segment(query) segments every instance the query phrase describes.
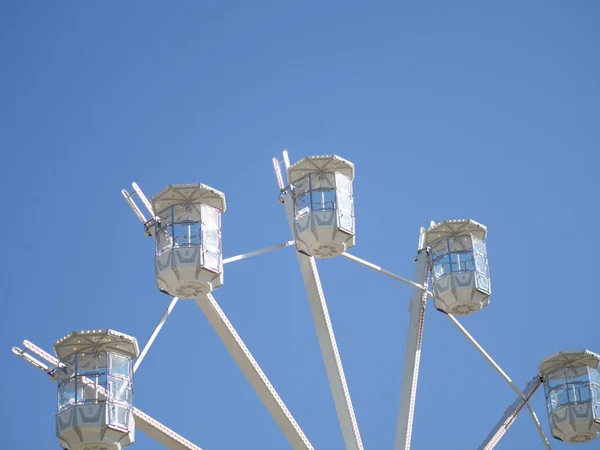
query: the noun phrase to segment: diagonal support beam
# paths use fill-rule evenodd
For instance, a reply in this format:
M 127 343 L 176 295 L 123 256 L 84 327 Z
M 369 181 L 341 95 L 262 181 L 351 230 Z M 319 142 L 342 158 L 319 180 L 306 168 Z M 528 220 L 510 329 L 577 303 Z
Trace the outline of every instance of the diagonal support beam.
M 202 311 L 213 328 L 256 392 L 263 403 L 286 437 L 293 448 L 297 450 L 313 450 L 312 446 L 295 420 L 238 334 L 212 295 L 208 294 L 196 297 L 195 301 Z
M 521 398 L 525 398 L 525 396 L 500 367 L 482 347 L 477 342 L 459 322 L 453 315 L 446 314 L 453 323 L 465 336 L 494 368 L 511 387 Z M 396 274 L 358 257 L 344 252 L 343 256 L 350 260 L 377 271 L 392 278 L 410 285 L 421 290 L 426 290 L 427 296 L 434 298 L 433 292 L 427 290 L 427 287 Z M 543 442 L 546 449 L 551 450 L 549 442 L 545 435 L 535 412 L 529 402 L 524 402 L 533 420 L 539 435 Z
M 428 249 L 422 247 L 417 255 L 415 279 L 424 285 L 414 286 L 409 308 L 410 314 L 408 330 L 408 336 L 404 364 L 404 368 L 401 391 L 400 404 L 395 445 L 395 450 L 410 450 L 413 422 L 419 371 L 426 303 L 429 266 Z
M 294 241 L 289 241 L 273 246 L 250 252 L 223 259 L 223 264 L 227 264 L 233 262 L 245 259 L 282 248 L 290 246 L 294 244 Z
M 133 366 L 134 374 L 145 357 L 148 351 L 164 325 L 167 319 L 176 305 L 180 297 L 173 297 L 173 298 L 167 308 L 163 314 L 156 327 L 137 359 Z
M 540 374 L 537 374 L 527 385 L 523 392 L 525 398 L 518 397 L 509 407 L 504 413 L 501 419 L 479 447 L 478 450 L 492 450 L 497 444 L 515 420 L 526 404 L 533 396 L 542 383 Z
M 135 418 L 135 424 L 136 428 L 148 436 L 171 450 L 202 450 L 202 449 L 173 431 L 137 408 L 133 408 L 133 414 Z M 30 364 L 54 378 L 52 374 L 52 368 L 59 366 L 59 360 L 27 340 L 22 343 L 27 350 L 48 361 L 53 367 L 46 365 L 32 357 L 16 347 L 13 347 L 13 352 Z M 106 392 L 100 387 L 101 394 L 106 395 Z M 91 380 L 87 380 L 89 383 L 94 384 Z
M 548 440 L 545 435 L 535 412 L 524 394 L 483 348 L 457 320 L 452 314 L 446 314 L 453 323 L 461 332 L 483 356 L 520 397 L 525 401 L 525 404 L 532 418 L 546 449 L 551 450 L 551 447 Z
M 317 334 L 339 421 L 347 450 L 362 450 L 363 446 L 343 368 L 327 306 L 314 257 L 296 251 Z M 284 204 L 291 231 L 294 237 L 293 201 L 289 192 L 284 195 Z

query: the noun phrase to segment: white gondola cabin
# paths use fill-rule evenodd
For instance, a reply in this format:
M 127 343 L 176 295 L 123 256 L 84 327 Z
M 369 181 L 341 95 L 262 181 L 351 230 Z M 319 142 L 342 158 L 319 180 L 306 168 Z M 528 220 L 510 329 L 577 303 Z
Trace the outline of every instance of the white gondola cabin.
M 562 351 L 543 359 L 540 365 L 540 372 L 543 378 L 549 422 L 552 434 L 556 439 L 569 443 L 584 443 L 596 439 L 600 433 L 600 375 L 598 371 L 600 355 L 587 350 L 577 350 L 575 351 Z
M 156 244 L 155 271 L 159 290 L 173 296 L 184 298 L 193 298 L 199 295 L 209 293 L 223 284 L 222 246 L 221 241 L 221 215 L 226 209 L 224 194 L 203 184 L 178 184 L 169 186 L 151 197 L 152 208 L 155 212 L 154 236 Z
M 335 257 L 355 245 L 355 231 L 352 183 L 354 178 L 354 165 L 350 162 L 335 155 L 305 157 L 288 168 L 288 178 L 292 191 L 292 196 L 294 203 L 294 231 L 297 249 L 311 256 L 322 258 Z
M 139 355 L 137 339 L 112 330 L 73 331 L 55 343 L 54 348 L 60 363 L 57 369 L 58 393 L 58 411 L 56 415 L 56 434 L 63 448 L 73 450 L 119 450 L 134 442 L 134 432 L 132 372 L 132 359 Z
M 430 247 L 430 261 L 432 269 L 433 287 L 436 308 L 446 313 L 463 316 L 475 313 L 489 304 L 491 289 L 486 245 L 485 241 L 487 233 L 487 227 L 466 218 L 465 220 L 449 220 L 434 224 L 426 231 L 425 244 Z

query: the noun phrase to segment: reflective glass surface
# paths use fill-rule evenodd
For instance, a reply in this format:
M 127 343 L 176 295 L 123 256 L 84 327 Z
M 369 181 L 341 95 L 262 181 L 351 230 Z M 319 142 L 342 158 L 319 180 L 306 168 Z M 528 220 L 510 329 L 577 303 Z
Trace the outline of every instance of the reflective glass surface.
M 569 404 L 595 403 L 600 405 L 600 385 L 598 381 L 600 378 L 597 370 L 586 366 L 577 366 L 558 370 L 545 376 L 544 386 L 547 402 L 547 409 L 549 413 L 556 409 Z

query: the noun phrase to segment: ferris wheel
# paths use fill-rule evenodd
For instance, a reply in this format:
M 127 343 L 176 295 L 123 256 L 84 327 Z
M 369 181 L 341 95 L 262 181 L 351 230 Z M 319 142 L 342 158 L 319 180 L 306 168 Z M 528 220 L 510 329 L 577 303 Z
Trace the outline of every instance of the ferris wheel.
M 155 244 L 155 273 L 158 290 L 172 299 L 141 352 L 136 338 L 110 329 L 74 331 L 54 343 L 55 357 L 28 341 L 23 341 L 23 349 L 13 346 L 13 353 L 48 375 L 58 386 L 58 408 L 56 416 L 56 435 L 62 448 L 73 450 L 119 450 L 135 442 L 135 428 L 171 450 L 201 450 L 199 447 L 133 406 L 133 377 L 179 300 L 194 299 L 292 447 L 299 450 L 314 448 L 213 296 L 213 291 L 222 285 L 224 265 L 290 246 L 295 248 L 345 446 L 349 450 L 362 450 L 363 446 L 315 259 L 342 257 L 413 287 L 396 434 L 395 450 L 410 450 L 427 298 L 432 298 L 434 306 L 451 321 L 515 392 L 517 397 L 479 446 L 480 450 L 493 449 L 522 410 L 527 409 L 546 449 L 552 448 L 529 401 L 543 384 L 550 429 L 553 437 L 567 443 L 587 443 L 600 435 L 600 355 L 587 350 L 560 351 L 543 359 L 529 382 L 522 391 L 469 333 L 455 317 L 474 314 L 490 304 L 491 286 L 486 244 L 487 228 L 473 219 L 447 220 L 419 229 L 414 279 L 405 278 L 348 252 L 355 244 L 355 225 L 353 192 L 354 164 L 336 155 L 308 156 L 291 165 L 285 150 L 282 159 L 272 158 L 279 192 L 291 232 L 291 240 L 266 248 L 226 258 L 222 256 L 221 216 L 226 210 L 225 194 L 204 184 L 172 184 L 148 199 L 135 182 L 132 191 L 122 190 L 123 196 Z M 147 212 L 143 212 L 134 199 L 138 199 Z

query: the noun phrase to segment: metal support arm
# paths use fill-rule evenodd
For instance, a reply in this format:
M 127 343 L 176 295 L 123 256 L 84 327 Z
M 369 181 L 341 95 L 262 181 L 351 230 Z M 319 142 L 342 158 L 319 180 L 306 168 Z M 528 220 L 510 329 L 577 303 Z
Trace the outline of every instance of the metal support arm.
M 294 449 L 299 450 L 313 450 L 312 446 L 295 420 L 238 334 L 212 295 L 207 293 L 194 299 L 222 341 L 225 346 L 256 392 Z
M 527 385 L 523 392 L 525 398 L 519 396 L 504 413 L 501 419 L 479 447 L 478 450 L 489 450 L 493 449 L 525 406 L 541 385 L 541 378 L 540 374 L 537 374 Z
M 427 294 L 427 289 L 429 265 L 428 251 L 425 247 L 419 250 L 416 262 L 417 264 L 415 278 L 418 282 L 422 281 L 424 285 L 414 288 L 409 307 L 410 315 L 408 330 L 408 337 L 405 355 L 400 404 L 395 445 L 395 450 L 406 450 L 410 449 L 412 430 L 420 361 Z
M 327 306 L 314 257 L 296 251 L 306 291 L 329 381 L 340 425 L 347 450 L 362 450 L 363 446 L 343 368 Z M 294 237 L 293 201 L 289 192 L 284 197 L 284 204 L 291 231 Z
M 452 322 L 471 343 L 484 357 L 501 376 L 522 399 L 526 398 L 525 396 L 500 367 L 474 338 L 468 332 L 452 314 L 446 314 Z M 424 286 L 380 267 L 363 259 L 347 253 L 343 253 L 343 256 L 364 266 L 372 269 L 392 278 L 410 285 L 417 289 L 421 290 L 425 289 L 428 296 L 434 298 L 433 293 L 427 289 L 427 285 Z M 545 435 L 535 412 L 528 401 L 524 403 L 527 408 L 546 449 L 551 450 L 549 442 Z M 396 450 L 398 450 L 399 446 L 396 446 Z
M 133 366 L 133 372 L 135 373 L 139 367 L 145 356 L 152 345 L 158 334 L 164 325 L 164 324 L 179 300 L 179 297 L 173 297 L 173 298 L 167 308 L 163 314 L 156 327 Z

